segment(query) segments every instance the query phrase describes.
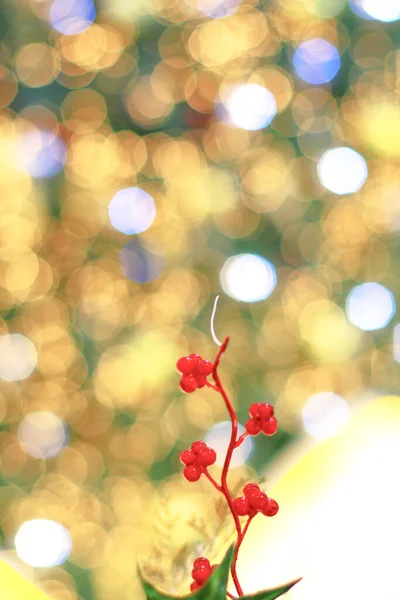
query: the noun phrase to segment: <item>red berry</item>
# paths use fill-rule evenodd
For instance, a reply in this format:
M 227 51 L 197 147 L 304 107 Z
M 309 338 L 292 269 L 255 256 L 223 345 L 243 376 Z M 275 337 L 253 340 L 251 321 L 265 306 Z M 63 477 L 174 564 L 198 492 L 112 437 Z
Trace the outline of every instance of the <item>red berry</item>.
M 253 419 L 248 420 L 245 425 L 245 428 L 248 434 L 255 436 L 259 434 L 261 430 L 260 426 L 258 423 L 259 420 L 255 418 L 251 418 Z
M 262 431 L 267 435 L 272 435 L 276 433 L 277 429 L 277 422 L 276 418 L 273 416 L 267 420 L 262 422 L 261 425 Z
M 180 382 L 180 386 L 183 391 L 187 393 L 189 393 L 194 392 L 197 388 L 198 387 L 197 380 L 191 375 L 183 375 Z
M 213 370 L 213 365 L 211 361 L 205 360 L 204 359 L 199 361 L 196 367 L 196 372 L 202 375 L 207 376 L 211 374 Z
M 210 563 L 208 559 L 204 557 L 200 557 L 196 559 L 195 559 L 193 563 L 193 568 L 197 569 L 201 568 L 205 566 L 209 567 L 210 565 Z
M 262 492 L 259 493 L 261 494 L 251 496 L 249 499 L 250 506 L 255 509 L 260 510 L 265 506 L 266 506 L 268 501 L 268 497 Z
M 250 506 L 248 498 L 244 496 L 235 499 L 233 503 L 237 514 L 240 516 L 244 516 L 248 514 L 250 509 Z
M 261 510 L 264 515 L 271 517 L 275 515 L 279 510 L 279 506 L 277 502 L 271 498 L 268 498 L 268 500 L 266 504 Z
M 197 366 L 202 359 L 200 355 L 196 353 L 194 354 L 190 354 L 189 357 L 192 361 L 192 371 L 193 373 L 197 371 Z
M 200 584 L 204 584 L 211 574 L 212 570 L 210 566 L 204 566 L 201 568 L 192 570 L 192 576 L 195 581 Z
M 260 404 L 256 403 L 253 403 L 249 408 L 249 412 L 250 416 L 254 418 L 258 418 L 259 416 L 258 411 Z
M 258 485 L 253 483 L 249 483 L 244 486 L 243 491 L 245 497 L 248 498 L 252 497 L 252 496 L 256 495 L 256 496 L 260 494 L 260 489 Z
M 267 403 L 264 403 L 259 405 L 258 414 L 259 418 L 263 420 L 266 420 L 270 418 L 274 415 L 274 409 L 271 405 Z
M 203 450 L 197 455 L 197 464 L 204 466 L 210 466 L 214 464 L 217 458 L 216 453 L 212 448 L 207 448 Z
M 197 373 L 193 376 L 195 376 L 197 383 L 197 387 L 199 388 L 203 388 L 206 384 L 207 381 L 205 376 L 201 375 L 198 375 Z
M 192 451 L 196 454 L 198 454 L 202 451 L 208 448 L 204 441 L 196 441 L 192 443 L 191 447 Z
M 190 374 L 192 373 L 193 365 L 193 360 L 188 356 L 186 357 L 182 357 L 178 360 L 176 364 L 177 370 L 183 374 Z
M 183 472 L 184 477 L 189 481 L 192 482 L 198 481 L 200 477 L 202 472 L 200 467 L 196 465 L 192 464 L 187 466 L 186 466 Z
M 180 460 L 183 464 L 188 465 L 192 464 L 194 463 L 196 459 L 196 455 L 190 450 L 185 450 L 181 452 L 180 456 Z
M 193 592 L 202 587 L 201 585 L 194 581 L 193 581 L 190 586 L 190 591 Z

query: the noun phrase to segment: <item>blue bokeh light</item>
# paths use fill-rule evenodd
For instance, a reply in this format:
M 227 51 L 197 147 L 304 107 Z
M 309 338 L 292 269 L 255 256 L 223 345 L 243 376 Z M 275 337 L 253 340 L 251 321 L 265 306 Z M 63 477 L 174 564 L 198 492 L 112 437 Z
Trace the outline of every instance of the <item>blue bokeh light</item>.
M 96 15 L 96 10 L 92 0 L 53 0 L 50 9 L 50 20 L 53 27 L 57 31 L 66 35 L 76 35 L 81 33 L 88 29 L 95 19 Z
M 346 301 L 346 311 L 349 321 L 359 328 L 366 331 L 371 331 L 380 329 L 384 327 L 390 322 L 394 315 L 396 310 L 396 306 L 393 294 L 387 288 L 380 284 L 375 282 L 367 282 L 354 287 L 349 294 Z
M 109 203 L 108 210 L 110 220 L 114 228 L 123 233 L 128 235 L 141 233 L 147 230 L 152 223 L 156 215 L 156 208 L 152 196 L 142 189 L 138 187 L 129 187 L 118 191 Z
M 130 241 L 122 249 L 120 253 L 120 261 L 121 269 L 125 277 L 137 283 L 146 283 L 154 280 L 163 272 L 165 265 L 165 261 L 161 256 L 151 253 L 146 249 L 137 241 Z
M 293 58 L 293 65 L 298 76 L 305 81 L 312 84 L 320 84 L 328 82 L 332 80 L 338 72 L 340 67 L 340 57 L 336 48 L 324 39 L 316 38 L 305 42 L 300 45 L 295 52 Z
M 22 165 L 29 173 L 33 177 L 41 179 L 52 177 L 61 171 L 64 165 L 66 157 L 66 148 L 64 143 L 57 135 L 50 131 L 40 130 L 36 130 L 24 133 L 21 139 L 21 161 Z
M 231 15 L 235 13 L 241 3 L 241 0 L 198 0 L 197 6 L 200 11 L 207 16 L 213 18 L 224 18 Z

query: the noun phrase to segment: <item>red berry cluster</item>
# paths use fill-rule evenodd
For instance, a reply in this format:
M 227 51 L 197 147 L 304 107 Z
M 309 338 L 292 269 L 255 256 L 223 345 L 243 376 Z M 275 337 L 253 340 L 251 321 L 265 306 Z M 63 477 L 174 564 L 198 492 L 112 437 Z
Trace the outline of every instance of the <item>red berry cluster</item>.
M 270 517 L 275 515 L 279 511 L 279 506 L 277 502 L 262 492 L 257 484 L 251 483 L 243 487 L 243 496 L 239 497 L 234 500 L 234 505 L 236 512 L 239 516 L 246 516 L 246 515 L 254 517 L 259 512 Z
M 249 435 L 255 436 L 262 432 L 267 435 L 272 435 L 276 433 L 277 429 L 277 421 L 274 415 L 274 409 L 269 403 L 253 403 L 249 409 L 249 413 L 252 418 L 247 421 L 245 425 L 246 430 Z
M 187 393 L 191 393 L 199 388 L 203 388 L 206 384 L 206 378 L 213 372 L 213 365 L 210 361 L 202 359 L 202 357 L 198 354 L 192 354 L 186 357 L 181 357 L 177 362 L 176 366 L 179 372 L 182 373 L 182 377 L 180 381 L 181 390 Z
M 208 579 L 212 573 L 218 566 L 217 563 L 211 566 L 209 560 L 204 557 L 196 558 L 193 564 L 192 577 L 194 581 L 190 584 L 190 591 L 193 592 L 200 588 Z
M 213 449 L 208 447 L 203 441 L 196 441 L 191 445 L 191 449 L 183 451 L 180 455 L 180 460 L 185 466 L 183 473 L 184 477 L 190 482 L 194 482 L 198 480 L 206 467 L 210 466 L 216 462 L 216 453 Z

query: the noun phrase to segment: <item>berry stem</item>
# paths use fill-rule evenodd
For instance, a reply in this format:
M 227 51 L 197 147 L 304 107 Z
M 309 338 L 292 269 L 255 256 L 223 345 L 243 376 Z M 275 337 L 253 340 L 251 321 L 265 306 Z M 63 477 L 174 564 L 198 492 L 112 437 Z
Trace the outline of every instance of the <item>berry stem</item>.
M 242 533 L 241 534 L 238 538 L 235 549 L 234 553 L 233 562 L 232 564 L 236 567 L 236 564 L 239 550 L 246 533 L 251 522 L 254 517 L 253 516 L 249 516 Z
M 231 594 L 228 592 L 226 592 L 226 595 L 230 598 L 234 600 L 235 600 L 235 597 Z
M 219 392 L 218 388 L 212 384 L 210 382 L 206 381 L 206 387 L 208 387 L 214 390 L 215 391 Z
M 221 486 L 217 484 L 217 483 L 214 479 L 210 474 L 207 469 L 203 469 L 205 470 L 203 471 L 206 476 L 212 484 L 217 490 L 218 491 L 223 493 L 223 490 Z
M 246 431 L 238 438 L 235 444 L 235 448 L 238 448 L 246 438 L 249 435 L 247 431 Z
M 233 452 L 235 448 L 238 429 L 238 422 L 236 413 L 228 396 L 223 386 L 218 373 L 218 368 L 222 355 L 225 351 L 229 342 L 229 337 L 226 337 L 220 348 L 213 365 L 212 375 L 216 385 L 216 389 L 221 395 L 224 401 L 230 416 L 232 427 L 230 440 L 221 475 L 221 484 L 222 492 L 225 497 L 234 520 L 237 533 L 237 539 L 234 558 L 231 567 L 231 575 L 239 596 L 244 595 L 238 579 L 236 571 L 236 567 L 237 553 L 241 542 L 242 534 L 240 521 L 235 509 L 229 490 L 227 483 L 227 476 Z

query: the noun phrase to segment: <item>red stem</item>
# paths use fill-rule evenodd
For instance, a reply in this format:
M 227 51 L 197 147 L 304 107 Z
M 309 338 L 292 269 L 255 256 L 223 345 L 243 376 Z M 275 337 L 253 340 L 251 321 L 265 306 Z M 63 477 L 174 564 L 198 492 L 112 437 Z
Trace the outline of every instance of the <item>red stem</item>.
M 236 442 L 235 447 L 236 448 L 238 448 L 241 444 L 246 438 L 248 435 L 247 431 L 240 436 Z
M 217 483 L 207 470 L 208 469 L 204 468 L 203 472 L 212 484 L 217 490 L 218 491 L 223 493 L 222 487 L 217 484 Z
M 228 592 L 226 592 L 226 595 L 230 598 L 236 600 L 234 596 Z
M 235 448 L 238 428 L 238 423 L 237 416 L 229 398 L 222 384 L 217 371 L 222 355 L 225 351 L 229 342 L 229 337 L 227 337 L 222 344 L 215 360 L 213 367 L 212 375 L 216 385 L 217 391 L 221 394 L 229 413 L 232 424 L 232 428 L 230 440 L 221 475 L 221 487 L 228 504 L 235 523 L 237 534 L 237 539 L 234 557 L 231 567 L 231 572 L 233 580 L 239 596 L 244 595 L 238 579 L 236 571 L 236 565 L 238 549 L 242 540 L 242 534 L 240 521 L 234 507 L 227 483 L 227 476 L 233 452 Z

